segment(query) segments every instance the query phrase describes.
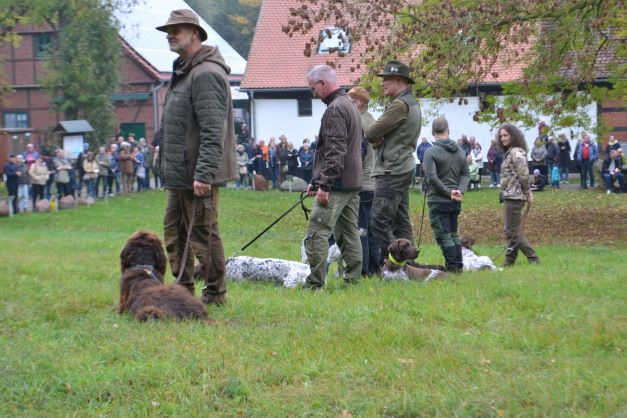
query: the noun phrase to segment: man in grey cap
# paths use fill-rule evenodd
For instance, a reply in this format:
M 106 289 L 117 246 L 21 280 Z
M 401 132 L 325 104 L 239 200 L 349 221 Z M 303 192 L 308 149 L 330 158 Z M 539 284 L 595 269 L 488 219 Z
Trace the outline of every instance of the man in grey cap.
M 409 67 L 398 61 L 391 61 L 386 64 L 384 71 L 377 75 L 383 78 L 384 95 L 391 100 L 381 117 L 365 130 L 365 136 L 375 149 L 375 165 L 372 176 L 375 177 L 375 189 L 369 233 L 371 238 L 370 242 L 374 249 L 371 253 L 371 258 L 378 256 L 377 265 L 381 265 L 387 255 L 387 247 L 394 239 L 403 238 L 413 241 L 412 227 L 409 216 L 409 190 L 413 181 L 415 168 L 414 155 L 421 126 L 421 110 L 409 86 L 415 82 L 409 75 Z
M 434 236 L 443 253 L 445 260 L 445 265 L 448 271 L 458 273 L 463 270 L 462 249 L 458 234 L 458 218 L 461 211 L 461 205 L 463 194 L 469 184 L 470 176 L 465 151 L 454 141 L 449 138 L 449 129 L 447 120 L 443 117 L 436 117 L 432 123 L 432 133 L 436 141 L 424 154 L 424 167 L 427 184 L 427 201 L 429 209 L 429 217 Z
M 197 272 L 206 282 L 201 295 L 204 303 L 220 305 L 226 303 L 225 259 L 217 221 L 219 183 L 236 178 L 235 138 L 232 103 L 228 78 L 230 69 L 217 48 L 200 44 L 208 38 L 205 31 L 199 24 L 198 17 L 190 10 L 173 10 L 166 24 L 156 28 L 167 33 L 167 39 L 171 50 L 179 55 L 173 66 L 173 73 L 165 100 L 161 122 L 160 169 L 167 195 L 167 203 L 164 218 L 164 240 L 170 263 L 172 274 L 177 277 L 183 268 L 180 283 L 194 295 L 194 255 L 199 261 Z M 189 231 L 190 247 L 185 260 L 182 259 Z

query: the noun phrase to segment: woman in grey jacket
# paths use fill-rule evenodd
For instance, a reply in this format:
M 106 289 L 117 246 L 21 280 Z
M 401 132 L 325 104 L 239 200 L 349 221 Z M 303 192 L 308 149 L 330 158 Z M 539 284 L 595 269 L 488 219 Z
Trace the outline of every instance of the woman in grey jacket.
M 526 144 L 523 133 L 516 127 L 510 124 L 502 124 L 497 131 L 496 140 L 497 145 L 504 153 L 504 159 L 501 169 L 501 192 L 504 200 L 503 205 L 504 214 L 505 234 L 507 245 L 505 256 L 504 266 L 510 266 L 515 263 L 519 248 L 531 263 L 539 263 L 539 258 L 522 232 L 522 210 L 525 204 L 531 205 L 533 197 L 530 187 L 529 175 L 527 163 L 527 153 Z

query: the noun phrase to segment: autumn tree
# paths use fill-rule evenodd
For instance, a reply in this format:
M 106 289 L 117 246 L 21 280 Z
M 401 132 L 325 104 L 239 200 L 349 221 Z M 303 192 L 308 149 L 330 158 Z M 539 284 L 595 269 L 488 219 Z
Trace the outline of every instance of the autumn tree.
M 589 126 L 591 122 L 583 108 L 590 103 L 613 97 L 625 98 L 625 62 L 626 15 L 623 0 L 487 0 L 479 1 L 453 0 L 444 2 L 436 0 L 297 0 L 283 29 L 288 35 L 296 33 L 309 34 L 322 21 L 340 28 L 350 37 L 351 43 L 361 45 L 358 62 L 350 68 L 354 71 L 364 64 L 367 70 L 360 80 L 378 92 L 377 83 L 373 77 L 389 59 L 398 58 L 409 62 L 416 80 L 415 91 L 419 96 L 465 103 L 465 96 L 480 95 L 479 86 L 489 84 L 501 85 L 504 99 L 500 100 L 495 96 L 482 97 L 480 109 L 476 109 L 475 120 L 495 124 L 506 120 L 520 122 L 527 126 L 533 125 L 538 114 L 551 115 L 555 127 Z M 513 81 L 501 81 L 507 69 L 522 69 L 522 77 Z M 303 48 L 306 56 L 320 40 L 315 34 Z
M 187 3 L 204 19 L 241 55 L 246 58 L 248 54 L 252 40 L 262 0 L 214 0 L 210 3 L 205 0 L 187 0 Z
M 132 5 L 135 0 L 33 0 L 26 2 L 15 0 L 0 0 L 0 5 L 4 6 L 5 13 L 0 15 L 1 41 L 19 43 L 20 38 L 16 30 L 20 24 L 49 25 L 56 34 L 46 62 L 48 75 L 39 82 L 52 95 L 56 110 L 63 112 L 66 119 L 88 119 L 93 126 L 99 139 L 115 131 L 114 108 L 110 95 L 119 87 L 122 51 L 118 33 L 120 23 L 115 19 L 114 10 Z

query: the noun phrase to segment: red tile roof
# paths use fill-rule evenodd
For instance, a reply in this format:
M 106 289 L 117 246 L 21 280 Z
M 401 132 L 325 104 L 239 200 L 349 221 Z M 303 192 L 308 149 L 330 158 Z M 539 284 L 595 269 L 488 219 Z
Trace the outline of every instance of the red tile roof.
M 247 68 L 241 85 L 242 89 L 274 89 L 307 88 L 305 77 L 310 68 L 316 65 L 323 64 L 330 60 L 336 61 L 336 70 L 340 84 L 346 86 L 353 85 L 359 77 L 366 69 L 363 63 L 358 70 L 359 53 L 365 49 L 365 45 L 353 44 L 350 53 L 339 59 L 336 54 L 318 54 L 316 47 L 312 45 L 312 53 L 310 57 L 306 57 L 303 52 L 305 44 L 312 36 L 316 37 L 323 28 L 334 26 L 332 22 L 314 24 L 315 29 L 304 35 L 298 33 L 290 37 L 282 31 L 282 26 L 286 24 L 290 16 L 290 7 L 299 7 L 301 3 L 296 0 L 264 0 L 261 7 L 255 34 L 248 58 Z M 523 68 L 522 64 L 505 68 L 497 62 L 492 72 L 498 73 L 498 78 L 488 76 L 482 83 L 496 84 L 520 78 Z M 351 73 L 351 67 L 356 69 Z

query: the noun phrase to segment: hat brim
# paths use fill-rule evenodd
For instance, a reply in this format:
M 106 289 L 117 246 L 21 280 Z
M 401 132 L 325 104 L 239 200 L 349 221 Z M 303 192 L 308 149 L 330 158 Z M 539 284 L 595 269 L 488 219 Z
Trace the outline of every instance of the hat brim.
M 410 84 L 415 84 L 415 81 L 411 78 L 407 76 L 397 73 L 391 73 L 383 72 L 376 75 L 379 77 L 392 76 L 396 76 L 405 78 L 408 82 Z
M 160 26 L 155 28 L 156 29 L 163 32 L 168 32 L 168 28 L 175 26 L 187 25 L 192 26 L 199 30 L 201 41 L 202 42 L 206 41 L 208 37 L 208 36 L 206 32 L 201 26 L 191 23 L 177 23 L 173 24 L 168 24 Z

